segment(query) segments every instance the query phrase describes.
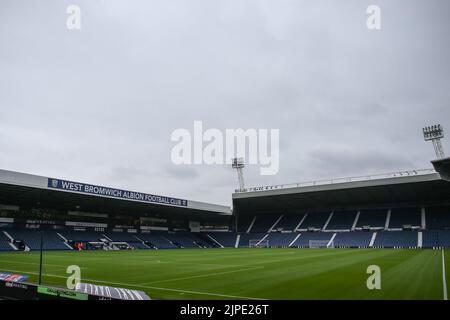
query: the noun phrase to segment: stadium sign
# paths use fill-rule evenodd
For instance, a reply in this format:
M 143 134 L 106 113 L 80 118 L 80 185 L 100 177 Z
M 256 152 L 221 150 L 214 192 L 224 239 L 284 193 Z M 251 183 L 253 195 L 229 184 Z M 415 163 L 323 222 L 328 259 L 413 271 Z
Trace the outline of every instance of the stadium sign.
M 53 296 L 59 298 L 69 299 L 74 300 L 87 300 L 89 299 L 89 295 L 69 290 L 62 289 L 50 287 L 39 286 L 37 289 L 37 293 L 39 294 Z
M 4 298 L 13 299 L 32 300 L 36 298 L 36 288 L 32 285 L 27 284 L 23 283 L 11 282 L 0 280 L 0 297 Z
M 129 191 L 118 189 L 69 181 L 50 178 L 48 180 L 48 188 L 80 193 L 88 194 L 119 199 L 159 204 L 177 206 L 187 207 L 188 201 L 186 200 L 137 192 Z
M 147 294 L 142 291 L 120 288 L 83 283 L 78 283 L 76 286 L 75 291 L 79 293 L 87 294 L 90 296 L 94 296 L 99 297 L 100 300 L 151 300 Z
M 25 275 L 8 273 L 0 272 L 0 280 L 2 281 L 18 283 L 24 282 L 29 276 Z

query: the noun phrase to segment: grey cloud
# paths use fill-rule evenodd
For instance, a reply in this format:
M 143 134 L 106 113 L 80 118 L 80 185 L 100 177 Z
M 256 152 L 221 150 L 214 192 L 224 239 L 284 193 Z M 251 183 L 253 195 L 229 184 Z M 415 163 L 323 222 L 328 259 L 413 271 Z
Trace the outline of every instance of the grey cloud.
M 174 165 L 169 165 L 165 167 L 165 172 L 175 179 L 179 178 L 182 179 L 194 179 L 200 176 L 198 172 L 194 167 L 186 165 L 178 165 L 180 166 Z
M 360 172 L 361 175 L 375 173 L 382 173 L 387 170 L 387 172 L 403 170 L 407 170 L 409 168 L 413 168 L 414 163 L 400 157 L 398 153 L 381 152 L 374 150 L 358 150 L 341 148 L 337 150 L 329 149 L 323 149 L 313 150 L 309 155 L 309 165 L 317 168 L 321 175 L 326 175 L 335 176 L 337 172 L 343 177 L 356 172 Z

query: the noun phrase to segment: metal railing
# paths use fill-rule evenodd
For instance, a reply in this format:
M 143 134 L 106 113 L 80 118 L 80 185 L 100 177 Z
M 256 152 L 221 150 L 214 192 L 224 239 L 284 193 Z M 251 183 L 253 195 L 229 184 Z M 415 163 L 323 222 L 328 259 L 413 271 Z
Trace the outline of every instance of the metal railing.
M 274 185 L 251 187 L 247 188 L 243 190 L 236 189 L 235 192 L 237 193 L 256 192 L 272 190 L 287 189 L 292 188 L 307 187 L 345 183 L 374 180 L 394 178 L 403 177 L 424 175 L 437 173 L 434 169 L 419 169 L 417 170 L 403 171 L 390 173 L 380 174 L 361 176 L 342 178 L 319 180 L 306 182 L 286 184 L 280 185 Z

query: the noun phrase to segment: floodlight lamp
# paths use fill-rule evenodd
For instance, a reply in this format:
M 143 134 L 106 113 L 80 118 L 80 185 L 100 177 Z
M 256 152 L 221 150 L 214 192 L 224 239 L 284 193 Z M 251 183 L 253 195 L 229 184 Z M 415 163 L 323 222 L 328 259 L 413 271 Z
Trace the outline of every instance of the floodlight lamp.
M 243 158 L 233 158 L 232 161 L 232 167 L 235 168 L 243 168 L 245 167 L 245 163 Z

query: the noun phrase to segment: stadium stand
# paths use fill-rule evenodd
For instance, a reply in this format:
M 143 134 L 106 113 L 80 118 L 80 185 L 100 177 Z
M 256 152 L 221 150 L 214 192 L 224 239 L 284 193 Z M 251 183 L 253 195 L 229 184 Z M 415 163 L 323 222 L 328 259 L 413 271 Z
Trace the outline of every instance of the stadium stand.
M 198 248 L 199 246 L 195 244 L 193 240 L 185 235 L 180 234 L 176 233 L 172 233 L 168 232 L 165 236 L 171 243 L 180 248 L 193 248 L 197 247 Z
M 427 229 L 433 230 L 435 229 L 450 230 L 450 206 L 434 206 L 432 207 L 428 207 L 424 210 L 426 210 L 426 225 Z
M 333 233 L 329 232 L 305 232 L 301 233 L 297 240 L 293 243 L 292 247 L 309 247 L 309 241 L 312 240 L 323 240 L 323 241 L 327 240 L 331 240 Z
M 12 229 L 7 232 L 17 241 L 22 241 L 32 250 L 39 250 L 41 246 L 41 237 L 40 232 L 38 232 L 31 230 Z M 43 240 L 44 244 L 43 248 L 46 250 L 65 250 L 69 249 L 64 243 L 63 239 L 57 235 L 57 233 L 53 231 L 44 231 L 43 234 Z
M 208 235 L 219 243 L 224 247 L 234 247 L 236 242 L 237 234 L 233 232 L 214 232 L 212 233 L 208 233 Z
M 215 242 L 215 241 L 208 237 L 206 233 L 202 232 L 194 232 L 196 233 L 187 232 L 188 235 L 192 237 L 193 241 L 197 244 L 202 248 L 216 248 L 221 246 Z
M 238 232 L 247 232 L 247 231 L 254 219 L 254 217 L 252 214 L 251 216 L 245 215 L 240 215 L 238 218 Z
M 137 241 L 139 242 L 134 242 L 130 243 L 131 246 L 136 249 L 151 249 L 153 248 L 147 245 L 143 242 L 141 242 Z
M 450 246 L 450 231 L 439 230 L 438 233 L 439 245 L 440 247 L 444 247 L 449 248 Z
M 140 249 L 150 249 L 151 247 L 145 244 L 143 240 L 142 240 L 137 237 L 137 233 L 114 232 L 107 232 L 103 234 L 108 237 L 107 238 L 112 240 L 114 242 L 124 242 L 128 244 L 133 248 Z
M 383 231 L 379 232 L 375 240 L 374 247 L 381 248 L 390 248 L 397 247 L 404 248 L 417 247 L 418 236 L 417 232 L 411 231 Z
M 440 245 L 439 240 L 439 236 L 438 231 L 431 230 L 433 231 L 424 231 L 422 232 L 423 236 L 422 241 L 423 241 L 422 246 L 424 248 L 432 248 L 439 247 Z
M 137 238 L 135 233 L 114 232 L 105 232 L 104 235 L 105 235 L 110 239 L 113 241 L 122 242 L 142 242 Z
M 211 246 L 210 242 L 206 242 L 204 239 L 201 239 L 195 236 L 195 234 L 187 232 L 169 232 L 166 236 L 173 244 L 181 248 L 192 248 L 207 247 L 211 247 Z
M 125 200 L 118 208 L 116 200 L 106 198 L 99 194 L 82 195 L 68 190 L 61 190 L 63 180 L 26 174 L 4 170 L 0 170 L 0 190 L 1 216 L 0 231 L 6 230 L 12 237 L 17 248 L 35 250 L 40 248 L 40 230 L 44 230 L 44 248 L 51 250 L 69 250 L 83 242 L 87 249 L 127 249 L 126 243 L 134 248 L 149 249 L 228 247 L 248 247 L 250 240 L 266 240 L 271 247 L 308 247 L 310 240 L 328 241 L 333 237 L 335 247 L 421 247 L 425 248 L 450 247 L 450 184 L 436 173 L 429 170 L 405 172 L 378 176 L 363 177 L 278 186 L 273 188 L 263 187 L 236 192 L 233 196 L 233 210 L 229 207 L 178 199 L 172 199 L 177 205 L 161 205 L 156 201 L 137 205 L 133 199 Z M 0 250 L 15 250 L 10 244 L 11 240 L 4 233 L 0 232 Z M 193 225 L 198 225 L 198 232 L 188 232 Z M 145 226 L 144 232 L 130 233 Z M 44 206 L 32 207 L 43 200 Z M 83 211 L 70 211 L 79 206 Z M 117 188 L 106 189 L 119 192 Z M 113 232 L 122 228 L 124 232 Z
M 310 212 L 302 223 L 299 227 L 299 230 L 302 230 L 310 228 L 321 229 L 323 228 L 326 222 L 330 215 L 331 211 L 327 212 Z
M 283 215 L 282 219 L 279 221 L 275 227 L 276 230 L 295 231 L 295 229 L 303 217 L 304 213 L 299 215 L 293 214 L 287 214 Z
M 0 229 L 0 251 L 12 251 L 14 250 L 9 243 L 10 241 L 10 240 Z
M 266 234 L 264 233 L 244 233 L 240 235 L 239 247 L 249 247 L 250 240 L 259 240 L 263 239 Z
M 368 209 L 364 210 L 361 210 L 360 213 L 356 226 L 358 228 L 362 228 L 366 226 L 368 227 L 375 228 L 383 228 L 385 227 L 386 217 L 388 210 L 386 209 Z
M 1 240 L 0 243 L 0 251 L 11 251 L 15 250 L 8 244 L 8 242 Z
M 269 246 L 272 247 L 289 247 L 289 246 L 292 242 L 298 235 L 298 233 L 283 233 L 273 232 L 269 234 L 270 235 L 266 238 L 269 242 Z
M 330 218 L 332 210 L 328 211 L 309 212 L 305 218 L 305 214 L 291 214 L 285 215 L 277 214 L 249 216 L 241 217 L 238 228 L 245 231 L 239 233 L 231 232 L 222 232 L 194 233 L 186 231 L 153 231 L 146 233 L 115 232 L 110 230 L 104 232 L 88 231 L 77 231 L 69 229 L 58 230 L 59 234 L 52 230 L 44 230 L 44 250 L 69 250 L 70 246 L 65 242 L 64 238 L 71 244 L 75 242 L 123 242 L 137 249 L 201 248 L 216 247 L 235 247 L 238 233 L 240 238 L 238 247 L 248 247 L 251 240 L 255 241 L 263 239 L 268 241 L 269 247 L 309 247 L 309 240 L 318 240 L 329 241 L 336 234 L 333 241 L 335 247 L 369 247 L 374 232 L 360 230 L 368 227 L 379 231 L 374 239 L 373 248 L 386 247 L 414 248 L 421 244 L 423 248 L 431 248 L 450 247 L 450 206 L 441 205 L 425 207 L 426 229 L 421 230 L 423 236 L 418 238 L 418 232 L 401 230 L 408 225 L 419 227 L 423 225 L 421 207 L 401 208 L 392 208 L 388 230 L 384 230 L 388 209 L 364 209 L 360 211 L 356 225 L 356 230 L 352 230 L 358 211 L 354 210 L 335 210 Z M 15 241 L 22 241 L 30 250 L 40 250 L 40 232 L 35 229 L 15 228 L 7 228 L 8 234 L 12 236 Z M 0 251 L 11 251 L 15 249 L 9 244 L 10 240 L 4 233 L 0 231 Z M 303 219 L 298 232 L 294 230 Z M 321 230 L 326 225 L 327 232 Z M 274 223 L 274 228 L 269 232 Z M 250 232 L 247 233 L 251 224 Z M 316 232 L 310 230 L 315 228 Z
M 335 210 L 330 219 L 330 211 L 309 212 L 307 216 L 290 214 L 285 216 L 275 214 L 259 216 L 244 216 L 240 222 L 242 232 L 199 232 L 195 233 L 186 231 L 153 231 L 146 233 L 115 232 L 110 230 L 104 232 L 88 231 L 78 231 L 67 229 L 61 229 L 57 232 L 52 230 L 44 230 L 44 250 L 71 250 L 68 243 L 77 242 L 120 242 L 125 243 L 136 249 L 204 248 L 215 247 L 235 247 L 238 234 L 240 238 L 238 247 L 249 247 L 250 241 L 267 240 L 270 247 L 309 247 L 309 240 L 329 241 L 335 233 L 333 240 L 334 247 L 343 247 L 348 248 L 355 247 L 414 248 L 421 244 L 423 248 L 431 248 L 450 247 L 450 206 L 426 206 L 425 213 L 427 229 L 421 231 L 421 238 L 417 231 L 399 231 L 406 225 L 417 227 L 423 225 L 421 207 L 403 208 L 395 208 L 391 210 L 391 216 L 388 230 L 384 230 L 388 209 L 366 209 L 359 211 L 359 215 L 356 225 L 356 230 L 352 230 L 358 211 L 354 210 Z M 40 231 L 21 227 L 5 229 L 12 236 L 15 241 L 21 241 L 31 250 L 40 250 Z M 14 251 L 13 247 L 9 244 L 10 240 L 4 233 L 0 231 L 0 251 Z M 375 238 L 373 231 L 361 231 L 362 227 L 379 228 Z M 299 229 L 304 231 L 295 232 L 294 228 L 304 219 Z M 250 233 L 246 232 L 252 223 Z M 326 223 L 326 231 L 321 230 Z M 277 222 L 273 230 L 268 231 Z M 315 232 L 307 230 L 313 228 Z M 370 245 L 373 237 L 374 243 Z
M 154 247 L 158 249 L 168 249 L 177 248 L 177 246 L 170 241 L 165 235 L 167 235 L 167 233 L 160 231 L 152 231 L 152 233 L 143 233 L 138 235 L 138 238 L 142 240 L 148 245 Z
M 123 242 L 129 244 L 132 248 L 141 249 L 199 248 L 218 247 L 235 247 L 238 233 L 232 232 L 193 233 L 185 231 L 170 232 L 164 231 L 151 231 L 151 233 L 123 233 L 107 231 L 103 233 L 90 231 L 61 230 L 57 231 L 70 242 L 74 241 L 87 242 L 98 242 L 102 240 L 109 242 Z M 240 233 L 239 247 L 248 247 L 251 240 L 267 240 L 270 247 L 309 247 L 309 240 L 330 240 L 336 234 L 333 241 L 335 247 L 368 247 L 375 232 L 365 231 L 323 232 L 284 232 L 274 231 L 269 233 L 260 232 Z M 378 248 L 385 247 L 414 248 L 418 246 L 418 231 L 397 231 L 386 230 L 378 232 L 372 247 Z M 422 230 L 422 248 L 450 247 L 450 230 L 436 229 Z M 22 241 L 32 250 L 40 250 L 40 231 L 17 228 L 9 228 L 8 233 L 17 241 Z M 44 250 L 69 250 L 70 248 L 55 231 L 44 231 Z M 0 251 L 10 251 L 14 250 L 9 243 L 10 239 L 0 232 Z M 344 224 L 332 224 L 333 228 L 340 226 L 348 227 L 349 218 Z M 446 224 L 437 222 L 439 227 Z M 369 223 L 370 218 L 363 223 Z
M 356 211 L 335 211 L 330 221 L 327 226 L 326 230 L 349 230 L 351 229 L 356 217 L 357 213 Z
M 345 232 L 337 233 L 337 234 L 333 241 L 334 241 L 334 246 L 337 247 L 368 247 L 373 234 L 373 232 L 355 231 L 357 232 Z
M 421 226 L 421 209 L 417 207 L 413 208 L 395 208 L 391 210 L 391 216 L 389 226 L 389 228 L 403 228 L 403 226 L 409 225 L 419 227 Z
M 263 232 L 268 232 L 269 230 L 275 223 L 280 218 L 281 214 L 279 215 L 262 215 L 257 217 L 252 227 L 251 232 L 256 232 L 254 233 Z
M 59 233 L 64 236 L 67 240 L 72 241 L 93 242 L 97 242 L 101 240 L 99 239 L 104 239 L 105 237 L 102 233 L 91 231 L 80 231 L 68 230 L 64 230 Z

